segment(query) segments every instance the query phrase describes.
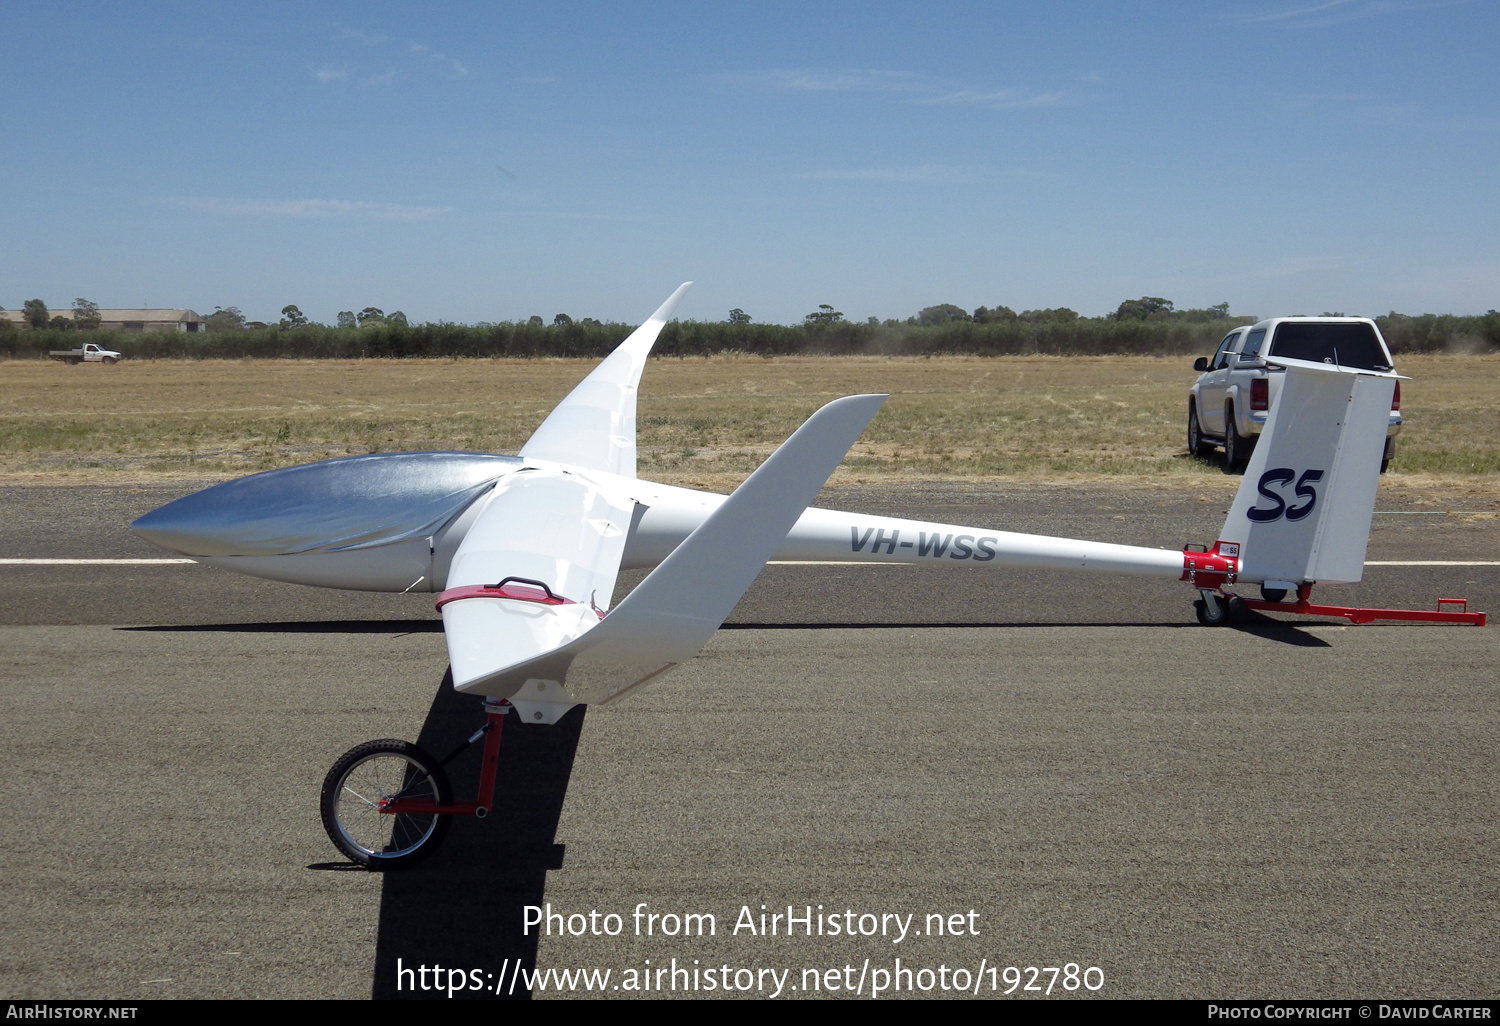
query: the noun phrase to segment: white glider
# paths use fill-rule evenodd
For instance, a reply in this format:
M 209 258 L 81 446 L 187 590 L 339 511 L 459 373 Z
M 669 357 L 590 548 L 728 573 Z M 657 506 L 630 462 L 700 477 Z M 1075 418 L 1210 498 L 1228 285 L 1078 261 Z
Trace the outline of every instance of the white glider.
M 1361 577 L 1395 373 L 1279 359 L 1285 377 L 1218 541 L 1205 551 L 1182 551 L 1058 538 L 807 508 L 885 400 L 879 395 L 846 396 L 821 408 L 728 497 L 648 482 L 636 478 L 636 399 L 645 359 L 690 283 L 683 285 L 555 408 L 516 457 L 458 453 L 391 453 L 347 458 L 275 470 L 220 484 L 170 503 L 136 520 L 133 531 L 163 548 L 220 568 L 296 583 L 349 589 L 438 592 L 455 688 L 486 697 L 492 726 L 512 707 L 528 722 L 553 723 L 576 704 L 606 702 L 693 657 L 724 621 L 767 561 L 931 563 L 957 567 L 1041 567 L 1150 575 L 1187 581 L 1200 592 L 1199 618 L 1223 623 L 1230 611 L 1226 585 L 1260 582 L 1267 597 L 1298 589 L 1297 611 L 1313 611 L 1305 591 L 1314 582 L 1357 582 Z M 339 761 L 325 786 L 324 817 L 336 844 L 361 862 L 392 865 L 415 858 L 454 812 L 484 812 L 490 793 L 482 785 L 480 803 L 452 804 L 426 753 L 375 752 L 366 744 Z M 397 760 L 396 782 L 378 803 L 376 842 L 355 839 L 338 803 L 350 793 L 349 779 L 379 757 Z M 619 570 L 655 567 L 625 599 L 611 608 Z M 417 840 L 389 837 L 391 821 Z M 412 771 L 429 787 L 413 798 Z
M 878 409 L 884 396 L 850 396 L 823 407 L 729 497 L 638 480 L 635 429 L 638 384 L 651 347 L 690 284 L 684 284 L 555 408 L 516 457 L 453 453 L 393 453 L 340 459 L 262 473 L 211 487 L 148 513 L 132 529 L 161 547 L 224 569 L 311 585 L 368 590 L 438 592 L 456 689 L 511 700 L 550 723 L 575 703 L 607 700 L 697 653 L 768 561 L 937 563 L 948 567 L 1052 567 L 1188 579 L 1204 593 L 1213 618 L 1221 586 L 1239 580 L 1288 590 L 1314 582 L 1355 582 L 1361 575 L 1394 374 L 1283 359 L 1285 380 L 1216 545 L 1204 553 L 1076 540 L 806 508 Z M 611 613 L 618 571 L 656 567 L 640 586 Z

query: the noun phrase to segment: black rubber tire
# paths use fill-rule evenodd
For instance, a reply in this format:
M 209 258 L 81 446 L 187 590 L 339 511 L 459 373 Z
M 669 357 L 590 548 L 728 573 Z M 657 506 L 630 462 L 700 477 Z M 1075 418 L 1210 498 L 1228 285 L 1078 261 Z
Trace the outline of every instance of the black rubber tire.
M 119 362 L 116 357 L 103 357 L 102 362 L 106 365 L 113 365 Z
M 451 815 L 391 815 L 378 812 L 377 801 L 400 794 L 446 804 L 451 801 L 451 789 L 445 773 L 428 753 L 416 745 L 395 738 L 364 742 L 339 757 L 325 778 L 319 803 L 323 824 L 334 845 L 350 859 L 375 871 L 410 867 L 430 855 L 441 844 L 451 824 Z
M 65 358 L 65 363 L 68 365 L 77 365 L 81 363 L 81 358 L 70 356 Z
M 1210 455 L 1214 447 L 1212 443 L 1204 439 L 1198 419 L 1195 404 L 1190 400 L 1188 412 L 1188 451 L 1191 457 L 1206 457 Z
M 1286 589 L 1274 588 L 1267 588 L 1263 583 L 1260 587 L 1260 593 L 1264 601 L 1271 602 L 1282 602 L 1288 593 Z
M 1210 614 L 1207 602 L 1201 599 L 1194 601 L 1195 613 L 1200 624 L 1207 627 L 1217 627 L 1226 625 L 1229 621 L 1229 611 L 1227 601 L 1216 602 L 1217 612 Z
M 1241 471 L 1249 458 L 1252 443 L 1250 439 L 1239 434 L 1234 418 L 1233 403 L 1227 403 L 1225 409 L 1225 434 L 1224 447 L 1226 471 L 1230 473 Z

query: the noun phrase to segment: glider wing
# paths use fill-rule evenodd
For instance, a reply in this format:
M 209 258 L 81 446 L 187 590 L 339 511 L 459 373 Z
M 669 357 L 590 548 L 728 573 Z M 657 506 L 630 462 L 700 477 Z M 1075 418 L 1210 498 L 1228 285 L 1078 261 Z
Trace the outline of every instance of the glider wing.
M 500 480 L 454 555 L 444 592 L 439 598 L 455 687 L 464 690 L 509 668 L 567 644 L 598 624 L 610 601 L 635 506 L 631 499 L 608 493 L 581 475 L 554 468 L 522 470 Z
M 816 412 L 598 625 L 556 649 L 460 686 L 455 665 L 455 685 L 464 690 L 501 695 L 514 694 L 521 686 L 555 682 L 564 687 L 575 702 L 603 702 L 693 657 L 716 631 L 886 399 L 884 395 L 860 395 L 836 400 Z

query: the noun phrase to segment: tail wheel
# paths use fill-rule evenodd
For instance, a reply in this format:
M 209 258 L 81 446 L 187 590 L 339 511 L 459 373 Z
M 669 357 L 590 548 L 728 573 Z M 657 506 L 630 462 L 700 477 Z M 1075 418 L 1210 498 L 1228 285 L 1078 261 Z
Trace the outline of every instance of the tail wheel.
M 451 817 L 439 814 L 390 814 L 380 811 L 382 801 L 400 796 L 441 804 L 449 804 L 451 791 L 446 775 L 426 750 L 397 738 L 366 742 L 343 754 L 330 770 L 323 784 L 320 805 L 323 824 L 334 845 L 353 861 L 377 870 L 405 868 L 428 856 L 440 844 L 449 828 Z
M 1194 603 L 1195 612 L 1199 623 L 1204 626 L 1212 627 L 1223 626 L 1229 622 L 1229 611 L 1228 604 L 1222 597 L 1206 595 Z

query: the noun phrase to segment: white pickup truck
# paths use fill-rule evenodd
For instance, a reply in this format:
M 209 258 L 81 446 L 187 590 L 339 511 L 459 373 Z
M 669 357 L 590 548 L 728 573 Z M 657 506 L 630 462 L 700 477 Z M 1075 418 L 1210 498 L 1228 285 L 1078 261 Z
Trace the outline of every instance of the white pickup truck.
M 59 350 L 49 351 L 49 357 L 73 365 L 85 362 L 100 362 L 104 364 L 116 364 L 120 359 L 122 355 L 118 352 L 106 350 L 94 343 L 88 343 L 80 348 L 69 350 Z
M 1393 370 L 1391 354 L 1374 322 L 1366 318 L 1330 317 L 1285 317 L 1269 319 L 1233 330 L 1224 337 L 1212 358 L 1197 358 L 1193 368 L 1202 373 L 1190 390 L 1188 406 L 1188 450 L 1191 455 L 1207 457 L 1216 446 L 1223 448 L 1226 467 L 1232 471 L 1244 465 L 1264 425 L 1281 381 L 1280 367 L 1268 366 L 1264 357 L 1280 356 L 1379 371 Z M 1394 454 L 1394 441 L 1401 428 L 1400 385 L 1398 380 L 1388 423 L 1381 472 L 1385 472 Z

